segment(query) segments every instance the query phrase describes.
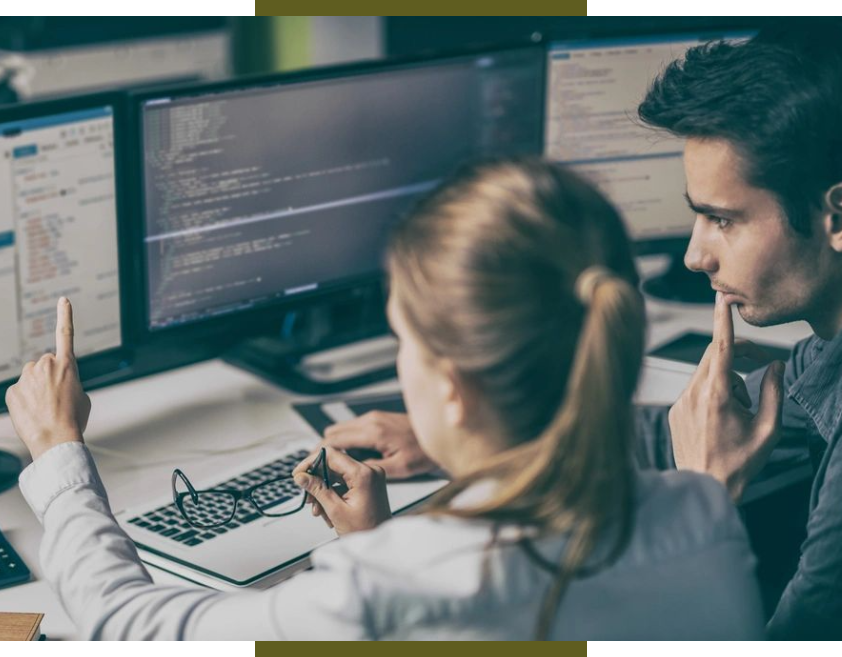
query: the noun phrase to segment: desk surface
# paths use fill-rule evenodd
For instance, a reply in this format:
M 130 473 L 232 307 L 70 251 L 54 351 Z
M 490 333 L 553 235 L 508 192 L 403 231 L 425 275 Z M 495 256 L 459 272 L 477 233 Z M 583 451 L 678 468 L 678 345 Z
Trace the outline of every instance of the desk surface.
M 283 430 L 293 396 L 220 361 L 213 361 L 96 391 L 91 394 L 93 408 L 85 440 L 94 454 L 114 511 L 147 500 L 150 495 L 169 490 L 169 479 L 173 466 L 207 469 L 235 454 L 247 459 L 261 451 L 268 451 L 292 437 Z M 33 582 L 0 591 L 0 611 L 44 612 L 43 632 L 51 638 L 76 638 L 76 630 L 43 578 L 38 556 L 41 528 L 16 487 L 0 495 L 0 527 L 33 572 Z M 712 321 L 712 308 L 650 302 L 648 308 L 650 325 L 649 346 L 661 344 L 688 330 L 709 331 Z M 686 383 L 687 374 L 644 373 L 637 399 L 643 403 L 671 403 Z M 734 314 L 736 335 L 788 346 L 811 333 L 803 323 L 763 329 L 748 326 Z M 8 415 L 0 418 L 0 448 L 24 456 L 25 451 L 15 435 Z M 157 582 L 182 582 L 172 576 L 150 568 Z M 393 383 L 371 387 L 360 393 L 381 392 L 395 388 Z

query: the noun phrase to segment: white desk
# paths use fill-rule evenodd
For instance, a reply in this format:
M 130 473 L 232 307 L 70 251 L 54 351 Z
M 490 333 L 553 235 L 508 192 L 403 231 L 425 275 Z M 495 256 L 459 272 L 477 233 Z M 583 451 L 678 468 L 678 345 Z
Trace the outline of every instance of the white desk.
M 241 454 L 248 459 L 259 450 L 268 451 L 283 441 L 284 420 L 290 412 L 291 395 L 220 361 L 214 361 L 92 392 L 93 411 L 85 439 L 93 451 L 115 511 L 168 490 L 173 466 L 188 467 L 194 472 Z M 0 495 L 0 527 L 34 573 L 32 582 L 0 591 L 0 611 L 33 611 L 45 613 L 43 631 L 51 638 L 75 638 L 75 629 L 43 579 L 38 557 L 41 528 L 24 501 L 17 487 Z M 688 330 L 709 331 L 712 319 L 712 308 L 649 303 L 650 345 L 658 345 Z M 671 403 L 686 383 L 687 375 L 649 372 L 643 376 L 638 401 L 645 403 Z M 809 333 L 809 328 L 800 324 L 764 329 L 749 327 L 737 319 L 736 334 L 788 346 Z M 0 449 L 25 454 L 7 415 L 0 418 Z M 172 576 L 152 569 L 156 581 L 181 582 Z M 365 392 L 379 392 L 395 388 L 393 383 L 368 388 Z

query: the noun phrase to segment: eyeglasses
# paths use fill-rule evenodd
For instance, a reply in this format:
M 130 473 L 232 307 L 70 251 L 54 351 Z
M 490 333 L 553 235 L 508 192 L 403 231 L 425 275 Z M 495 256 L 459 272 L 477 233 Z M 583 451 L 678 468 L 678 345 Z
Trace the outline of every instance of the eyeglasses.
M 221 526 L 230 523 L 233 519 L 240 501 L 244 500 L 248 502 L 262 515 L 268 517 L 281 517 L 293 514 L 301 510 L 305 506 L 307 494 L 294 481 L 291 474 L 263 482 L 245 489 L 220 489 L 196 490 L 187 477 L 180 469 L 175 469 L 172 476 L 173 501 L 185 520 L 192 526 L 198 528 L 208 528 Z M 318 474 L 323 480 L 326 486 L 330 486 L 328 472 L 326 450 L 322 448 L 318 456 L 308 469 L 308 474 Z M 187 492 L 179 492 L 176 487 L 179 480 L 186 486 Z

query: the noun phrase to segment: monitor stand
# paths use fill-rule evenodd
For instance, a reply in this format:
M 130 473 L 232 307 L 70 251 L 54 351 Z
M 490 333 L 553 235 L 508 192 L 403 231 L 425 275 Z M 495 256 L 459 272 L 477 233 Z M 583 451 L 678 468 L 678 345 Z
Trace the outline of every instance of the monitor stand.
M 317 396 L 333 395 L 396 378 L 397 374 L 395 365 L 396 345 L 394 338 L 383 337 L 302 357 L 291 354 L 289 343 L 283 340 L 269 337 L 259 337 L 245 341 L 221 356 L 224 361 L 294 393 Z
M 682 256 L 671 256 L 669 266 L 666 271 L 643 282 L 642 289 L 646 295 L 657 299 L 675 302 L 697 304 L 713 304 L 715 300 L 715 293 L 711 286 L 707 275 L 689 270 L 684 264 Z

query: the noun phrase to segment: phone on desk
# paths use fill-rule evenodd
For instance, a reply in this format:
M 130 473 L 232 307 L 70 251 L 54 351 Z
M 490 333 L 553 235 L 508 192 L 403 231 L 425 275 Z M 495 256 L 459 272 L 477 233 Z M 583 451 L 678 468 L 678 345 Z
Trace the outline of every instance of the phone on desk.
M 689 332 L 649 352 L 648 355 L 659 358 L 687 363 L 695 365 L 699 363 L 712 340 L 712 336 L 708 334 Z M 765 362 L 743 357 L 734 358 L 733 368 L 737 373 L 746 374 L 765 367 L 775 360 L 787 361 L 791 351 L 784 347 L 754 342 L 770 355 Z

